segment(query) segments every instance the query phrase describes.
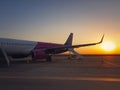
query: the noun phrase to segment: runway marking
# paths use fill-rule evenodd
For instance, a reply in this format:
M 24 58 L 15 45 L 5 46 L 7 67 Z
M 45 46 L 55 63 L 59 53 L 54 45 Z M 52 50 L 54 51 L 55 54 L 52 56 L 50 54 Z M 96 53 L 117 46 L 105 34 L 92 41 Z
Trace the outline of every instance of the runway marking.
M 22 75 L 18 76 L 12 75 L 8 76 L 6 75 L 4 76 L 0 76 L 0 78 L 8 78 L 12 79 L 10 78 L 19 79 L 46 79 L 59 80 L 77 80 L 90 81 L 102 81 L 115 82 L 120 82 L 120 78 L 112 78 L 98 77 L 70 77 L 56 76 L 40 76 L 32 75 L 24 76 Z
M 113 66 L 120 67 L 120 65 L 118 64 L 107 61 L 104 61 L 104 63 L 108 64 Z

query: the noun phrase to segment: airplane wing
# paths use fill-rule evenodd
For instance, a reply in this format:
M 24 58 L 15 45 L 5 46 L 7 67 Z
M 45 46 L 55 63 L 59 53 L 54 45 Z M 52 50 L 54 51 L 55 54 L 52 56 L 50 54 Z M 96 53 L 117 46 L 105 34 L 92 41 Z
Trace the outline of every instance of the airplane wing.
M 99 44 L 103 42 L 104 35 L 103 35 L 100 41 L 96 43 L 92 43 L 84 44 L 77 45 L 73 45 L 72 48 L 76 48 L 88 46 L 91 46 Z
M 59 47 L 49 48 L 45 50 L 46 53 L 50 53 L 61 50 L 68 50 L 70 48 L 76 48 L 88 46 L 91 46 L 99 44 L 103 42 L 104 35 L 103 35 L 100 41 L 96 43 L 91 43 L 85 44 L 73 45 L 64 45 Z

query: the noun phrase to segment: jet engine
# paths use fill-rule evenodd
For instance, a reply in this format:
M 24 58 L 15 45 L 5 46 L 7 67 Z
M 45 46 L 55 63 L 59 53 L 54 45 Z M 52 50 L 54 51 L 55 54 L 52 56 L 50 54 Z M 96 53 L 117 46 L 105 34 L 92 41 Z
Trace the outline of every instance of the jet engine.
M 40 50 L 35 50 L 34 52 L 33 50 L 32 57 L 33 60 L 40 59 L 46 59 L 47 61 L 51 61 L 51 56 L 50 55 L 45 53 L 44 51 Z

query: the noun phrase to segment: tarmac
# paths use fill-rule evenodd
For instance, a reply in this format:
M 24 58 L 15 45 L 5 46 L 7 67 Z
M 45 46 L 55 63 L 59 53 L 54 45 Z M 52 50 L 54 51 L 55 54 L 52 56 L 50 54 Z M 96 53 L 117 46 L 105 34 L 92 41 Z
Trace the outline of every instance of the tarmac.
M 33 63 L 28 63 L 28 61 L 16 62 L 11 63 L 11 66 L 9 67 L 0 67 L 0 89 L 3 90 L 47 90 L 91 90 L 120 90 L 120 56 L 83 56 L 85 57 L 81 60 L 77 60 L 71 59 L 73 60 L 68 60 L 66 56 L 55 56 L 57 57 L 53 57 L 53 61 L 51 62 L 37 61 L 39 62 Z

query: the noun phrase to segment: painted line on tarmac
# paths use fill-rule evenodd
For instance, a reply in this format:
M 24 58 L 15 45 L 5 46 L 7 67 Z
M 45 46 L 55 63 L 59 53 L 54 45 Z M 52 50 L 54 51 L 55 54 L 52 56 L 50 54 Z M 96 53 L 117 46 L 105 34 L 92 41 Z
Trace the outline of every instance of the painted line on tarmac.
M 113 66 L 120 67 L 120 65 L 112 62 L 106 61 L 103 62 L 105 63 Z
M 10 75 L 11 76 L 4 75 L 6 76 L 0 76 L 0 78 L 3 78 L 1 79 L 5 78 L 12 79 L 12 78 L 17 79 L 46 79 L 59 80 L 76 80 L 80 81 L 78 80 L 89 81 L 102 81 L 115 82 L 120 82 L 120 78 L 112 78 L 98 77 L 70 77 L 56 76 L 38 76 L 34 75 L 22 76 L 24 75 L 20 76 Z

